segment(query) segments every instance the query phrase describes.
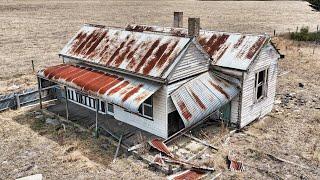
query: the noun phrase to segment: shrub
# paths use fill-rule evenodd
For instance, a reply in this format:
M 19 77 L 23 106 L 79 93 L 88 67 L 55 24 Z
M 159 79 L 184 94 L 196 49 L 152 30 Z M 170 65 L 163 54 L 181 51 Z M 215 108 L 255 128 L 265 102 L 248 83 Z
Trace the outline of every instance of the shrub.
M 309 2 L 309 6 L 313 8 L 314 10 L 319 11 L 320 11 L 320 0 L 307 0 L 305 1 Z
M 309 32 L 309 28 L 307 27 L 302 27 L 300 30 L 300 32 L 294 32 L 290 34 L 290 38 L 294 40 L 301 41 L 320 41 L 320 32 Z

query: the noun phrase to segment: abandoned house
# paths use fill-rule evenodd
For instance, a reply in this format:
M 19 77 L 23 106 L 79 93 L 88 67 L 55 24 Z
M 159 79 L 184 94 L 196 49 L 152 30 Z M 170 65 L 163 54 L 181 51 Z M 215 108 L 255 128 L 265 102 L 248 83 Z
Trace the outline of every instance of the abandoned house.
M 275 96 L 277 76 L 277 62 L 280 57 L 279 53 L 272 44 L 269 36 L 265 34 L 257 35 L 211 31 L 200 29 L 200 18 L 188 18 L 188 28 L 182 28 L 182 14 L 175 12 L 174 27 L 166 27 L 139 25 L 129 25 L 124 28 L 107 27 L 99 25 L 85 24 L 66 45 L 59 54 L 63 61 L 60 65 L 52 66 L 38 72 L 39 89 L 44 88 L 49 83 L 59 85 L 68 103 L 73 103 L 81 105 L 100 113 L 163 138 L 167 138 L 176 132 L 209 117 L 217 116 L 232 125 L 241 128 L 258 118 L 262 117 L 272 110 Z

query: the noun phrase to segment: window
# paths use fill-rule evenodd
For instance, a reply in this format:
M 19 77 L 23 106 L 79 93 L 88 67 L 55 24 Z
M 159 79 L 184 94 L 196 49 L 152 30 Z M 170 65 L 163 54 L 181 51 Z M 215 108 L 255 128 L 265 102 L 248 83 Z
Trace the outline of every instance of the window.
M 71 97 L 70 90 L 67 90 L 68 99 L 72 98 Z
M 105 102 L 101 101 L 100 102 L 100 111 L 105 113 Z
M 114 108 L 113 104 L 109 103 L 108 102 L 108 107 L 107 108 L 108 114 L 109 114 L 113 115 L 114 113 Z
M 267 96 L 267 90 L 268 74 L 268 69 L 265 69 L 255 74 L 255 97 L 254 101 L 257 102 L 258 102 Z
M 139 108 L 139 113 L 148 118 L 151 118 L 152 120 L 153 116 L 153 105 L 152 96 L 150 97 L 142 103 L 140 107 Z

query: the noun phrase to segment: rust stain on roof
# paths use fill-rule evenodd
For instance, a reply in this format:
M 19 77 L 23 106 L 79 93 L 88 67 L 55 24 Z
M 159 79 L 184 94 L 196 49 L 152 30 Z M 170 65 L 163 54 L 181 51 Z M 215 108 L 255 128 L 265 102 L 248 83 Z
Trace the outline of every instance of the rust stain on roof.
M 125 101 L 130 97 L 139 91 L 143 86 L 143 84 L 138 85 L 137 87 L 135 87 L 132 89 L 127 93 L 126 93 L 122 99 L 123 103 Z
M 212 87 L 213 87 L 226 97 L 227 99 L 231 99 L 230 98 L 229 94 L 224 91 L 223 88 L 216 84 L 212 81 L 209 81 L 210 85 L 212 85 Z
M 192 115 L 189 111 L 186 105 L 183 101 L 178 101 L 177 103 L 178 105 L 180 110 L 181 110 L 183 117 L 187 120 L 191 119 Z
M 254 59 L 255 56 L 263 46 L 265 41 L 269 38 L 267 35 L 256 35 L 233 33 L 224 32 L 220 32 L 205 30 L 201 30 L 197 39 L 199 43 L 202 47 L 214 61 L 213 60 L 213 64 L 218 66 L 227 67 L 235 69 L 246 70 Z M 152 32 L 166 34 L 179 37 L 188 37 L 188 33 L 187 29 L 183 28 L 163 27 L 158 26 L 136 25 L 128 25 L 127 30 L 133 31 L 148 32 Z
M 246 36 L 242 35 L 238 40 L 236 44 L 235 43 L 234 48 L 238 48 L 243 42 Z
M 89 25 L 84 25 L 76 35 L 63 49 L 60 54 L 90 62 L 97 63 L 103 66 L 121 69 L 140 74 L 156 77 L 160 77 L 167 68 L 175 60 L 177 56 L 189 41 L 191 39 L 181 37 L 171 36 L 160 34 L 140 33 L 139 27 L 135 27 L 135 32 L 118 29 Z
M 38 75 L 65 85 L 69 86 L 78 90 L 87 92 L 88 94 L 92 94 L 108 100 L 108 101 L 119 105 L 135 112 L 138 112 L 138 109 L 142 102 L 144 101 L 154 93 L 161 87 L 153 84 L 146 83 L 136 79 L 135 80 L 117 75 L 104 72 L 94 69 L 78 66 L 66 64 L 61 64 L 63 65 L 53 66 L 46 69 L 38 72 Z
M 194 91 L 190 90 L 191 93 L 194 98 L 201 109 L 205 110 L 206 108 L 206 107 L 201 100 L 198 95 L 196 95 Z
M 248 59 L 254 58 L 253 57 L 259 49 L 263 44 L 265 42 L 266 38 L 264 37 L 259 37 L 259 39 L 252 45 L 254 46 L 251 46 L 246 56 Z

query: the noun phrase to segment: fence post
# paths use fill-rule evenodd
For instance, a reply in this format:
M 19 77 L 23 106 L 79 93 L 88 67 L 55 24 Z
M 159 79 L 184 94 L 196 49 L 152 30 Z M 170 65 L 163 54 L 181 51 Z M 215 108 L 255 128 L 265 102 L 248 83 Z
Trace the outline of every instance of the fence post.
M 40 109 L 42 109 L 43 108 L 42 103 L 42 89 L 41 78 L 40 77 L 36 78 L 38 79 L 38 85 L 39 99 Z
M 33 72 L 35 72 L 34 63 L 33 59 L 32 61 L 31 59 L 32 67 Z
M 19 109 L 20 109 L 21 105 L 20 104 L 20 99 L 19 94 L 15 94 L 16 100 L 16 108 Z

